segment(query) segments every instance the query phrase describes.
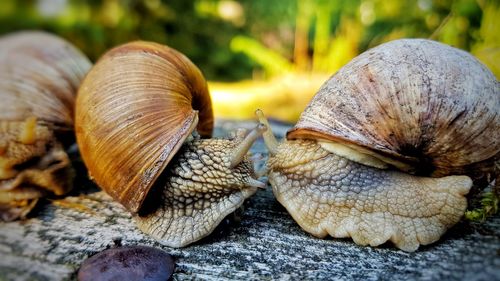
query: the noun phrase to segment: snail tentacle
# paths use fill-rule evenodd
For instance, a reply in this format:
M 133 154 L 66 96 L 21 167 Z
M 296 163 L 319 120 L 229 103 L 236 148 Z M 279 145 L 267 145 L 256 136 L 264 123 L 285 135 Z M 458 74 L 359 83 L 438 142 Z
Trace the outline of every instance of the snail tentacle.
M 266 146 L 268 150 L 271 155 L 275 155 L 277 151 L 277 148 L 279 143 L 273 133 L 270 126 L 268 121 L 261 109 L 257 109 L 255 113 L 257 116 L 260 123 L 264 125 L 268 128 L 263 134 L 264 141 Z
M 258 124 L 238 145 L 233 151 L 230 157 L 230 168 L 234 168 L 235 167 L 242 161 L 249 150 L 257 138 L 258 138 L 267 130 L 267 126 L 266 126 L 262 124 Z
M 262 182 L 252 178 L 249 178 L 247 182 L 248 185 L 252 187 L 261 188 L 259 189 L 264 189 L 266 188 L 266 184 Z

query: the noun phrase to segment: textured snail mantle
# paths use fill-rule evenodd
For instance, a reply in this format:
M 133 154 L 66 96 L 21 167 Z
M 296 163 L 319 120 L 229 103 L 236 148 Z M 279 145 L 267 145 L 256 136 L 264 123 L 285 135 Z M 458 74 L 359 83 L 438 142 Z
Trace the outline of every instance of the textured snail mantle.
M 467 175 L 491 172 L 500 150 L 500 97 L 499 82 L 488 69 L 466 52 L 429 40 L 409 39 L 389 42 L 367 51 L 351 61 L 327 81 L 313 98 L 283 143 L 278 143 L 269 130 L 263 134 L 271 154 L 268 162 L 269 178 L 275 196 L 304 230 L 316 236 L 351 237 L 358 244 L 376 246 L 390 240 L 400 249 L 413 252 L 421 245 L 433 243 L 450 227 L 459 221 L 467 206 L 466 196 L 473 183 Z M 260 122 L 266 124 L 264 116 L 258 111 Z
M 224 217 L 231 213 L 259 188 L 265 187 L 264 183 L 257 181 L 252 163 L 246 155 L 251 145 L 267 128 L 260 124 L 246 136 L 244 131 L 237 131 L 231 139 L 200 139 L 196 133 L 192 134 L 196 130 L 203 137 L 210 137 L 213 127 L 213 115 L 206 82 L 198 68 L 182 54 L 168 47 L 154 43 L 138 41 L 116 47 L 105 54 L 90 71 L 82 83 L 77 96 L 75 129 L 80 152 L 91 176 L 99 186 L 133 213 L 139 228 L 168 246 L 181 247 L 198 240 L 211 233 Z

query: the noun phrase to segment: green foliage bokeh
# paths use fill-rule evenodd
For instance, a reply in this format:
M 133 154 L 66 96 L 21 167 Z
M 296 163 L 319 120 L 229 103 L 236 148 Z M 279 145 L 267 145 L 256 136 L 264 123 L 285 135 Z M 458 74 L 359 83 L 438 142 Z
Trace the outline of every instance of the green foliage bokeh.
M 200 67 L 209 80 L 234 81 L 253 77 L 260 72 L 266 72 L 266 66 L 250 56 L 251 50 L 231 49 L 231 43 L 234 38 L 252 38 L 264 47 L 278 54 L 293 64 L 297 64 L 305 70 L 315 70 L 314 53 L 324 53 L 319 59 L 340 60 L 330 68 L 316 68 L 325 71 L 334 70 L 352 56 L 339 59 L 338 48 L 352 48 L 351 52 L 360 53 L 368 48 L 388 40 L 404 37 L 417 37 L 438 40 L 465 50 L 476 52 L 483 61 L 491 61 L 499 58 L 498 17 L 500 13 L 499 0 L 420 0 L 416 1 L 382 0 L 354 0 L 350 1 L 330 0 L 191 0 L 45 0 L 1 0 L 0 5 L 0 34 L 26 29 L 42 29 L 61 35 L 83 50 L 92 60 L 96 60 L 105 50 L 122 43 L 139 39 L 154 41 L 170 45 L 184 53 Z M 300 43 L 297 39 L 302 31 L 306 36 L 307 43 L 303 53 L 311 58 L 302 63 L 297 53 Z M 343 35 L 349 42 L 335 42 L 330 39 Z M 498 74 L 498 63 L 493 63 L 490 67 Z

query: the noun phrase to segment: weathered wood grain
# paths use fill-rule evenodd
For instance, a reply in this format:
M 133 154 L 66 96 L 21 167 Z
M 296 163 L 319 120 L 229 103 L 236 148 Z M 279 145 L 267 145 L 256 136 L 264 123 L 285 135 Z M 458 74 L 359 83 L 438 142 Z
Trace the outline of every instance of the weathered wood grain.
M 84 259 L 104 249 L 118 245 L 149 245 L 161 248 L 172 254 L 177 261 L 173 280 L 316 280 L 321 279 L 356 280 L 500 280 L 500 216 L 491 217 L 485 224 L 472 226 L 464 223 L 457 225 L 438 243 L 424 247 L 414 253 L 403 252 L 388 245 L 380 248 L 374 248 L 357 246 L 350 239 L 317 239 L 303 232 L 274 198 L 270 188 L 258 191 L 256 195 L 246 202 L 244 211 L 239 214 L 240 219 L 228 219 L 210 236 L 194 245 L 181 249 L 174 249 L 162 246 L 139 231 L 135 226 L 129 214 L 108 196 L 84 179 L 80 179 L 80 189 L 67 198 L 44 203 L 31 218 L 24 222 L 0 223 L 0 280 L 71 280 L 76 278 L 76 272 Z M 216 135 L 221 136 L 236 126 L 234 122 L 218 120 Z M 252 150 L 255 154 L 265 152 L 262 141 L 258 141 Z M 287 127 L 279 124 L 273 124 L 274 130 L 282 136 Z M 244 122 L 237 125 L 249 128 L 254 124 L 250 122 Z

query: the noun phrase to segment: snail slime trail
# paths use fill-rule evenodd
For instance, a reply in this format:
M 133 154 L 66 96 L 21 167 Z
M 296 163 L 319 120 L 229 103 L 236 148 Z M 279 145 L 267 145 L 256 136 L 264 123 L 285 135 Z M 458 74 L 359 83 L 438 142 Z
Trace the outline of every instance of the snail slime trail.
M 484 179 L 489 174 L 496 178 L 494 160 L 500 153 L 500 140 L 498 136 L 500 125 L 500 84 L 493 74 L 473 56 L 461 50 L 433 41 L 421 39 L 403 39 L 389 42 L 369 50 L 355 58 L 323 84 L 301 115 L 298 122 L 287 134 L 287 139 L 279 144 L 270 131 L 264 133 L 265 143 L 269 150 L 268 177 L 276 197 L 304 230 L 318 237 L 351 237 L 357 244 L 376 246 L 389 241 L 402 250 L 415 251 L 419 246 L 433 243 L 462 218 L 467 206 L 467 195 L 473 183 L 470 177 Z M 256 112 L 261 123 L 268 124 L 261 111 Z

